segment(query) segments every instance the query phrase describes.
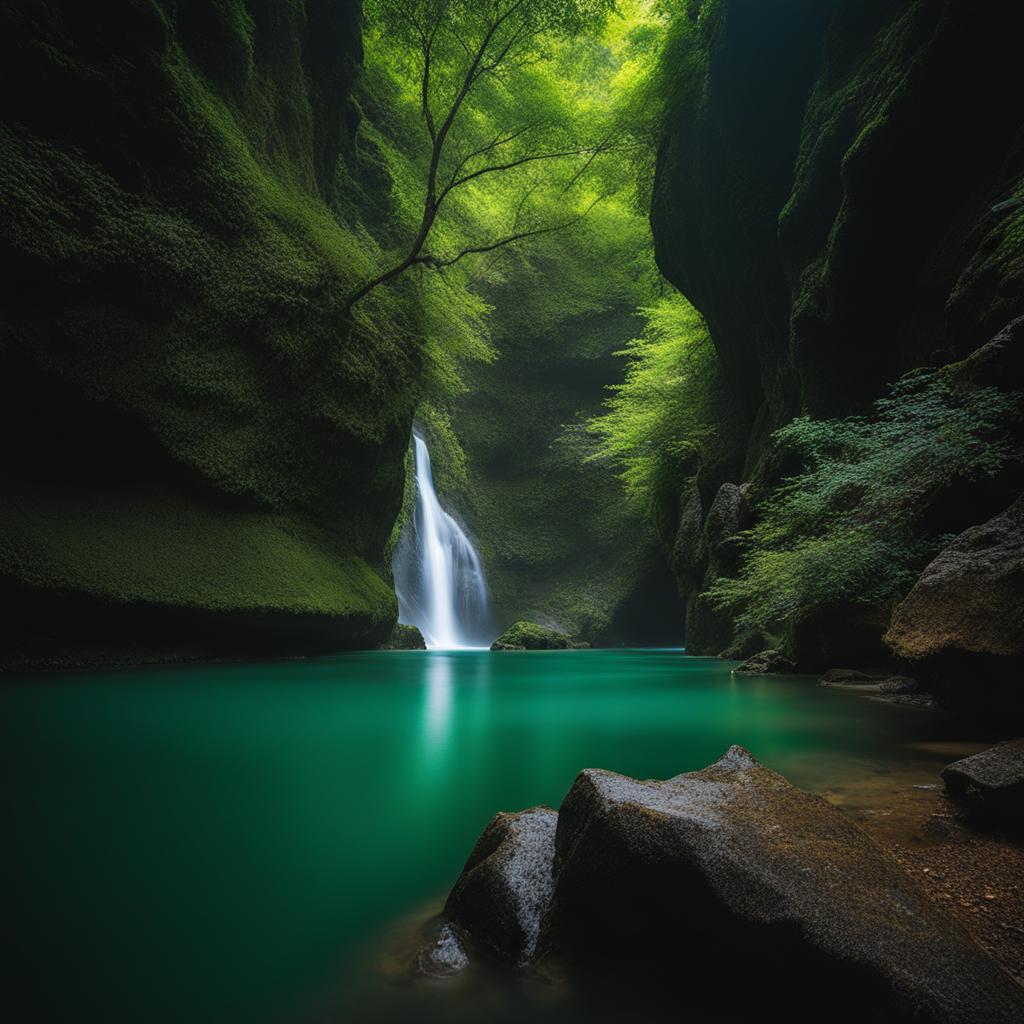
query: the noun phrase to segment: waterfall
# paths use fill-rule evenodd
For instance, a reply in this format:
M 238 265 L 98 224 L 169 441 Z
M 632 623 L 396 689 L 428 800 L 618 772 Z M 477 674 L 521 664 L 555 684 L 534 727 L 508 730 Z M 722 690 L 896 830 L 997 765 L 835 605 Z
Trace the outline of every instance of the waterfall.
M 419 627 L 429 648 L 451 648 L 487 646 L 490 641 L 487 591 L 479 556 L 463 529 L 440 505 L 434 488 L 429 452 L 424 438 L 414 431 L 415 483 L 416 490 L 414 514 L 404 528 L 393 558 L 393 571 L 399 607 L 399 622 Z

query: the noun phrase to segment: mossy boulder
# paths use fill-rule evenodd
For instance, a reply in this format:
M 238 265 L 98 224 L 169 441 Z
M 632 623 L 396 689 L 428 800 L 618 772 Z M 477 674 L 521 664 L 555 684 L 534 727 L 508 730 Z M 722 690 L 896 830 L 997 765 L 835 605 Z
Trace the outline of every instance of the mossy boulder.
M 518 650 L 542 650 L 569 649 L 589 646 L 588 644 L 575 642 L 568 634 L 530 622 L 519 621 L 504 631 L 491 645 L 491 651 Z
M 796 671 L 796 665 L 779 649 L 767 649 L 751 656 L 733 671 L 738 674 L 753 675 L 785 674 Z
M 381 649 L 388 650 L 425 650 L 426 646 L 423 636 L 417 627 L 400 623 L 396 623 L 391 633 L 385 642 L 381 645 Z

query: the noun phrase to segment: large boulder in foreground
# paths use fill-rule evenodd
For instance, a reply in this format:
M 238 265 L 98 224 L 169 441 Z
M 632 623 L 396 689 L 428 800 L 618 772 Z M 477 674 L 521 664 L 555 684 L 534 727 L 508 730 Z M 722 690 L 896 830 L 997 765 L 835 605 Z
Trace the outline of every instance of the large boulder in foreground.
M 853 822 L 821 798 L 799 790 L 735 745 L 711 767 L 664 781 L 640 781 L 607 771 L 585 770 L 576 779 L 557 813 L 545 807 L 495 817 L 481 836 L 446 904 L 447 931 L 422 956 L 430 973 L 441 974 L 467 962 L 460 936 L 523 969 L 540 955 L 564 955 L 564 965 L 592 985 L 596 967 L 604 985 L 617 979 L 636 996 L 679 1007 L 680 1018 L 729 1021 L 763 1016 L 765 1009 L 784 1010 L 788 1021 L 904 1024 L 1008 1024 L 1024 1019 L 1024 992 Z
M 525 967 L 534 957 L 540 940 L 542 919 L 548 908 L 553 890 L 552 869 L 557 813 L 548 807 L 537 807 L 517 813 L 500 813 L 493 818 L 479 838 L 447 900 L 444 910 L 445 917 L 468 933 L 476 945 L 484 947 L 500 958 Z
M 513 650 L 542 650 L 569 649 L 590 646 L 585 643 L 577 643 L 568 634 L 527 621 L 518 621 L 502 633 L 491 645 L 492 651 Z
M 990 748 L 948 765 L 941 774 L 949 796 L 967 801 L 970 806 L 1002 824 L 1018 828 L 1024 825 L 1024 739 L 1017 739 Z
M 639 781 L 606 771 L 583 771 L 561 805 L 555 843 L 555 894 L 547 940 L 577 956 L 589 954 L 617 969 L 632 959 L 647 977 L 662 971 L 670 985 L 685 983 L 685 1001 L 697 1012 L 708 1008 L 721 1020 L 763 1009 L 766 1004 L 785 1005 L 789 1019 L 925 1021 L 967 1024 L 1024 1020 L 1024 995 L 956 924 L 935 907 L 858 826 L 821 798 L 801 791 L 736 746 L 709 768 L 665 781 Z
M 927 566 L 917 582 L 896 610 L 885 641 L 900 657 L 915 660 L 962 654 L 1021 658 L 1024 654 L 1024 496 L 1003 513 L 962 533 Z

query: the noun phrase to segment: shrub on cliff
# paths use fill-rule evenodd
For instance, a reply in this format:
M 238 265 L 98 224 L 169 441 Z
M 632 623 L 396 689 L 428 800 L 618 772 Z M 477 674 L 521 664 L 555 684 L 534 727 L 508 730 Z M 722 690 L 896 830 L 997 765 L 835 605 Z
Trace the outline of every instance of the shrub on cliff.
M 620 354 L 628 360 L 624 383 L 612 387 L 613 395 L 606 404 L 609 411 L 589 422 L 602 441 L 593 459 L 609 459 L 617 466 L 629 500 L 646 509 L 664 493 L 677 491 L 682 482 L 682 469 L 707 435 L 716 363 L 707 329 L 699 313 L 679 293 L 672 293 L 643 311 L 647 325 L 641 338 L 630 341 Z
M 706 594 L 717 608 L 735 612 L 739 629 L 774 631 L 788 627 L 810 609 L 837 601 L 887 606 L 907 592 L 922 567 L 949 537 L 928 530 L 924 518 L 952 485 L 995 476 L 1009 460 L 1021 457 L 1007 430 L 1019 397 L 991 388 L 957 391 L 946 371 L 911 372 L 894 386 L 889 397 L 875 403 L 875 416 L 830 420 L 797 419 L 774 434 L 775 443 L 804 464 L 800 473 L 783 481 L 760 505 L 757 525 L 745 534 L 746 552 L 737 579 L 717 578 Z

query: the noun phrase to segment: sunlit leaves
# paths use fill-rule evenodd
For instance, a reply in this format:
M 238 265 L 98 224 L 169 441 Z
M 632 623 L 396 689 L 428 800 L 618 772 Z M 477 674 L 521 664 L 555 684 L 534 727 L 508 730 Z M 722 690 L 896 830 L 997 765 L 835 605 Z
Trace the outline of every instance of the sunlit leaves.
M 643 311 L 648 325 L 642 337 L 630 341 L 622 354 L 628 361 L 625 383 L 613 389 L 606 414 L 591 420 L 590 427 L 602 438 L 597 458 L 611 459 L 619 468 L 629 499 L 641 506 L 648 506 L 667 490 L 678 487 L 680 467 L 706 436 L 711 386 L 715 377 L 715 358 L 705 326 L 698 312 L 679 293 L 672 293 Z

